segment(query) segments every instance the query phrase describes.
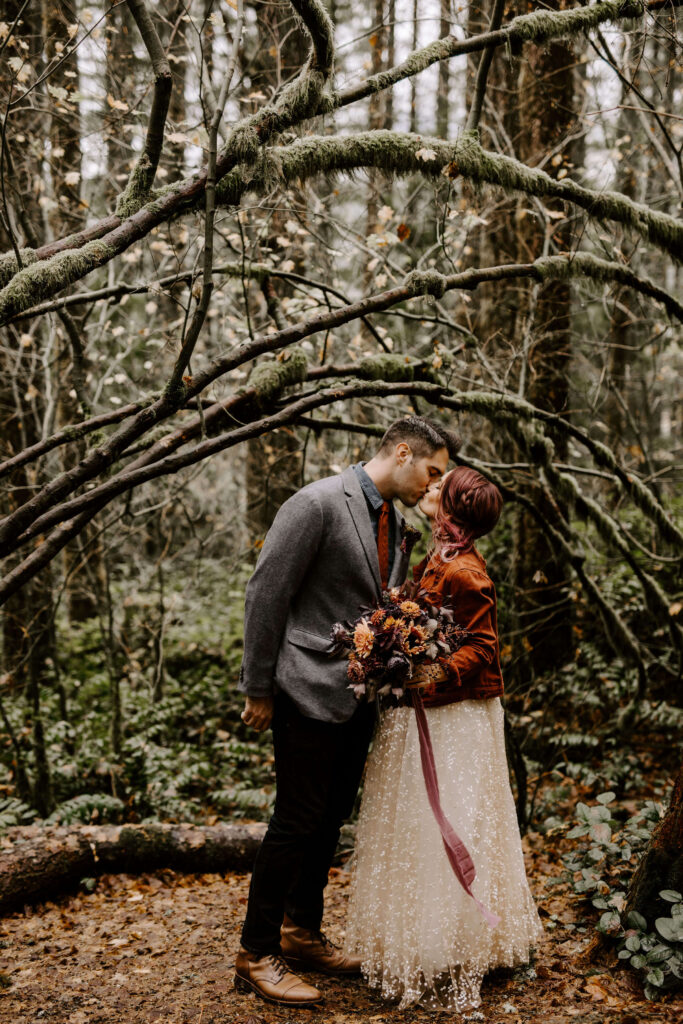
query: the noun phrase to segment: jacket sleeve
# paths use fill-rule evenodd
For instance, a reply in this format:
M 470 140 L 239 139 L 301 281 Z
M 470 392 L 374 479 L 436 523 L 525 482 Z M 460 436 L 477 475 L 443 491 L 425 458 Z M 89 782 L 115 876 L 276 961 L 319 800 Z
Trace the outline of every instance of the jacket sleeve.
M 493 664 L 498 647 L 498 625 L 496 621 L 496 593 L 493 582 L 484 572 L 464 568 L 454 570 L 444 582 L 443 593 L 443 603 L 452 604 L 456 622 L 470 633 L 461 648 L 448 656 L 439 658 L 447 677 L 444 681 L 434 684 L 425 691 L 424 698 L 425 707 L 437 707 L 458 698 L 458 692 L 463 683 L 475 682 L 478 674 L 484 666 Z
M 484 666 L 493 663 L 497 649 L 497 631 L 494 584 L 486 574 L 469 569 L 463 569 L 452 572 L 445 580 L 444 601 L 452 604 L 456 623 L 468 631 L 469 635 L 460 649 L 449 656 L 440 659 L 452 682 L 459 686 Z
M 267 535 L 254 572 L 246 588 L 244 626 L 244 651 L 238 689 L 250 697 L 271 696 L 274 692 L 274 674 L 291 602 L 294 598 L 319 548 L 323 530 L 323 515 L 321 506 L 314 493 L 306 490 L 293 495 L 281 506 Z

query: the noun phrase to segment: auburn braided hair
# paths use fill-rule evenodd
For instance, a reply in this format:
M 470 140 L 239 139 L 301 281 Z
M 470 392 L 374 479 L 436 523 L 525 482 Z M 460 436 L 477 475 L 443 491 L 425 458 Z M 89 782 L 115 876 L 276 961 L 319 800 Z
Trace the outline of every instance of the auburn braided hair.
M 494 528 L 501 514 L 503 503 L 502 495 L 497 487 L 475 470 L 464 466 L 459 466 L 452 470 L 444 479 L 441 486 L 439 508 L 435 518 L 433 531 L 437 549 L 444 561 L 451 561 L 459 553 L 471 550 L 475 539 L 488 533 Z

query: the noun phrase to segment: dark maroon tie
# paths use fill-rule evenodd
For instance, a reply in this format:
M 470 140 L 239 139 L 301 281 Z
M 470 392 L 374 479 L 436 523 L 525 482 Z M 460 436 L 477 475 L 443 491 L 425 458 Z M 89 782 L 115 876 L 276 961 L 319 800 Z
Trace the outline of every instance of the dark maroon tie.
M 378 555 L 380 571 L 382 590 L 386 589 L 388 585 L 389 575 L 389 528 L 390 502 L 384 500 L 379 515 L 377 541 Z

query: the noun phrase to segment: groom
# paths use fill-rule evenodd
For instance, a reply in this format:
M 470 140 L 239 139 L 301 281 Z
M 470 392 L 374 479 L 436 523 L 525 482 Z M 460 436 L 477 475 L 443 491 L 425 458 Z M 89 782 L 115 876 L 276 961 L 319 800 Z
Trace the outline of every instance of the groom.
M 239 688 L 247 696 L 242 719 L 259 732 L 272 725 L 277 789 L 274 812 L 254 865 L 241 947 L 236 962 L 236 985 L 271 1001 L 290 1006 L 310 1006 L 322 1001 L 321 993 L 288 969 L 288 963 L 331 974 L 358 974 L 361 962 L 343 955 L 322 933 L 323 893 L 343 822 L 352 812 L 374 724 L 374 706 L 358 702 L 348 686 L 345 659 L 329 659 L 331 626 L 337 621 L 352 620 L 388 586 L 401 585 L 408 569 L 409 553 L 403 539 L 403 518 L 392 504 L 397 497 L 408 507 L 416 506 L 431 482 L 442 476 L 461 443 L 454 435 L 422 417 L 412 416 L 393 422 L 383 437 L 376 455 L 368 463 L 347 468 L 343 473 L 308 484 L 282 505 L 269 531 L 246 592 L 244 653 Z

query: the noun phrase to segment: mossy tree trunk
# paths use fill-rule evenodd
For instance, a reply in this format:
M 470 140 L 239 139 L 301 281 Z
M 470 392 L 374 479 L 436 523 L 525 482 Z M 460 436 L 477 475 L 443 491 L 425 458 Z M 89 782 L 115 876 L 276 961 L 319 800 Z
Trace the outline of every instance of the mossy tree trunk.
M 542 47 L 532 44 L 520 63 L 517 88 L 520 99 L 519 130 L 516 146 L 518 157 L 533 167 L 553 153 L 546 170 L 554 177 L 564 177 L 575 168 L 575 154 L 570 139 L 576 128 L 574 69 L 578 61 L 574 44 L 561 39 Z M 527 665 L 533 673 L 541 673 L 571 659 L 573 647 L 571 603 L 568 595 L 569 567 L 559 552 L 553 550 L 537 519 L 522 511 L 518 514 L 515 553 L 516 586 L 521 596 L 519 612 Z M 572 352 L 570 282 L 556 280 L 537 285 L 521 285 L 514 338 L 521 362 L 519 393 L 538 407 L 563 416 L 568 413 L 569 375 Z M 549 201 L 544 206 L 522 198 L 517 203 L 516 234 L 519 261 L 572 249 L 572 228 L 561 203 Z M 534 496 L 549 523 L 565 511 L 561 502 L 553 508 L 537 492 Z M 557 457 L 564 462 L 567 454 L 565 437 L 555 437 Z M 552 0 L 551 9 L 560 11 L 570 6 L 567 0 Z
M 79 79 L 69 64 L 56 62 L 49 81 L 54 101 L 49 126 L 52 188 L 49 226 L 51 235 L 56 238 L 77 232 L 84 227 L 87 208 L 83 193 L 80 112 L 80 100 L 71 98 L 80 92 Z M 89 369 L 84 315 L 79 312 L 67 315 L 69 323 L 62 322 L 55 327 L 59 345 L 58 364 L 59 371 L 56 422 L 61 429 L 82 419 L 88 412 L 85 380 Z M 76 541 L 66 546 L 64 554 L 66 608 L 71 622 L 82 622 L 96 615 L 101 589 L 101 544 L 92 525 Z M 67 47 L 70 39 L 69 26 L 77 23 L 78 11 L 75 3 L 43 0 L 42 13 L 46 60 L 52 62 Z M 86 453 L 86 443 L 80 443 L 62 452 L 62 467 L 66 471 L 78 464 Z
M 43 814 L 51 809 L 50 771 L 44 734 L 41 707 L 41 687 L 46 683 L 54 647 L 52 575 L 49 570 L 10 599 L 2 614 L 2 665 L 10 691 L 21 693 L 26 702 L 26 723 L 30 731 L 16 741 L 14 772 L 20 797 Z M 12 455 L 39 440 L 45 411 L 43 367 L 39 355 L 47 337 L 42 322 L 27 321 L 4 329 L 0 351 L 0 458 Z M 0 239 L 4 247 L 33 245 L 44 238 L 43 215 L 36 186 L 36 167 L 40 167 L 45 140 L 41 114 L 28 99 L 13 115 L 6 138 L 5 177 L 9 222 L 13 239 L 0 221 Z M 5 0 L 0 5 L 0 20 L 10 24 L 20 15 L 16 31 L 26 54 L 39 63 L 43 37 L 40 5 L 22 5 L 19 0 Z M 14 471 L 0 494 L 0 512 L 7 514 L 29 499 L 40 479 L 34 469 L 23 467 Z M 0 75 L 0 100 L 3 111 L 8 97 Z M 23 753 L 32 754 L 32 771 L 30 775 Z
M 7 842 L 0 856 L 0 912 L 5 912 L 38 899 L 53 898 L 66 890 L 78 886 L 82 879 L 95 877 L 106 872 L 140 873 L 166 867 L 185 872 L 214 872 L 230 870 L 249 871 L 266 826 L 255 823 L 201 826 L 158 824 L 113 826 L 27 827 L 13 829 L 5 835 Z
M 683 762 L 675 781 L 669 807 L 664 817 L 654 830 L 648 846 L 637 868 L 630 885 L 624 912 L 637 911 L 644 916 L 650 929 L 654 929 L 656 917 L 669 916 L 672 905 L 658 895 L 662 890 L 673 890 L 683 893 Z

